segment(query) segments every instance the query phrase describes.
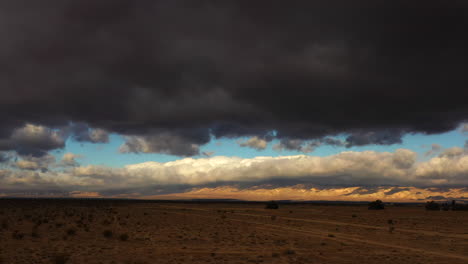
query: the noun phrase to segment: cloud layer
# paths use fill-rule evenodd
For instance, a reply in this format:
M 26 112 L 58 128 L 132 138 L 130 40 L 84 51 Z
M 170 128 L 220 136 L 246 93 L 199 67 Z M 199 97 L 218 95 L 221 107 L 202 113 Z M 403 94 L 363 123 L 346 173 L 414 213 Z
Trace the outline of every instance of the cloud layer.
M 414 132 L 438 133 L 450 130 L 468 118 L 467 89 L 468 4 L 464 1 L 351 1 L 269 1 L 268 5 L 251 1 L 193 1 L 69 0 L 50 0 L 46 3 L 29 0 L 0 2 L 0 31 L 4 36 L 0 45 L 1 66 L 0 77 L 0 149 L 36 154 L 63 146 L 63 141 L 52 132 L 72 122 L 97 129 L 93 132 L 80 126 L 71 132 L 78 141 L 106 142 L 108 131 L 129 137 L 123 152 L 157 152 L 183 156 L 197 155 L 199 146 L 207 143 L 211 137 L 264 137 L 273 131 L 279 140 L 312 140 L 343 133 L 347 135 L 346 146 L 400 143 L 402 134 Z M 32 140 L 28 131 L 22 131 L 27 123 L 52 129 L 36 133 L 41 140 Z M 250 141 L 255 148 L 264 146 Z
M 391 185 L 396 186 L 409 186 L 428 189 L 429 187 L 462 189 L 468 185 L 468 156 L 467 152 L 448 151 L 449 155 L 440 155 L 424 162 L 416 162 L 417 154 L 407 149 L 399 149 L 392 153 L 368 151 L 362 152 L 345 152 L 325 157 L 309 156 L 259 157 L 248 159 L 233 157 L 187 158 L 166 163 L 150 162 L 128 165 L 123 168 L 113 168 L 101 166 L 79 166 L 75 161 L 76 156 L 69 153 L 57 164 L 49 162 L 49 169 L 43 169 L 45 162 L 39 162 L 36 158 L 17 162 L 15 167 L 0 169 L 0 192 L 10 193 L 15 192 L 44 192 L 59 191 L 68 193 L 73 191 L 88 192 L 100 192 L 103 196 L 136 193 L 141 196 L 182 192 L 197 187 L 215 188 L 228 185 L 243 189 L 255 186 L 271 186 L 268 188 L 285 188 L 299 184 L 330 188 L 334 186 L 363 187 Z

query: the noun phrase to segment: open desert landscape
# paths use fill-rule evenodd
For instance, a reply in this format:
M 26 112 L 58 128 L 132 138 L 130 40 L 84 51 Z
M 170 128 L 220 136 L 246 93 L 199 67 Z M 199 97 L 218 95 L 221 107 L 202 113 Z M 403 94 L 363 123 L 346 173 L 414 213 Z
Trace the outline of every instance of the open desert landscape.
M 215 202 L 164 202 L 108 200 L 53 200 L 5 199 L 0 201 L 0 263 L 129 263 L 337 263 L 468 263 L 468 211 L 425 211 L 423 205 L 387 206 L 385 210 L 368 210 L 366 205 L 281 204 L 279 209 L 265 209 L 265 203 Z
M 0 2 L 0 264 L 112 264 L 255 263 L 368 264 L 468 264 L 468 1 L 416 0 L 239 1 L 193 0 L 12 0 Z

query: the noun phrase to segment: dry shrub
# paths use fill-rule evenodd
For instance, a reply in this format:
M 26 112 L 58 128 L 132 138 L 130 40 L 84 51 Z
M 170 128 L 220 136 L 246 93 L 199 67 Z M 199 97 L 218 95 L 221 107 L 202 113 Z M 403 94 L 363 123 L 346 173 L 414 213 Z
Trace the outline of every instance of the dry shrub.
M 439 211 L 440 209 L 440 204 L 437 203 L 433 201 L 429 201 L 431 202 L 427 202 L 425 206 L 425 209 L 431 211 Z
M 265 207 L 265 209 L 279 209 L 279 207 L 278 203 L 277 203 L 273 201 L 269 202 L 268 202 Z
M 110 230 L 107 230 L 103 231 L 103 236 L 107 238 L 111 238 L 113 236 L 113 232 Z
M 67 235 L 72 236 L 76 234 L 76 230 L 74 228 L 70 228 L 66 231 Z
M 120 240 L 123 241 L 127 241 L 129 238 L 128 234 L 121 234 L 119 237 Z
M 368 205 L 368 209 L 371 210 L 381 210 L 385 209 L 384 203 L 380 200 L 375 200 L 377 201 L 370 202 Z
M 68 261 L 70 257 L 68 256 L 70 255 L 64 254 L 63 253 L 61 254 L 54 255 L 52 260 L 54 264 L 66 264 Z

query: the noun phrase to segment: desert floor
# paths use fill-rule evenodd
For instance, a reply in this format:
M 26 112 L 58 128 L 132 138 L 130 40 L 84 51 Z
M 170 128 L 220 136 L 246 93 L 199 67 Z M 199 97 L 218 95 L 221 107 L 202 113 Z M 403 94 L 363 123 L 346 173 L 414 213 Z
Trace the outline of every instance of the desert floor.
M 398 207 L 388 206 L 384 211 L 369 211 L 366 206 L 342 206 L 309 204 L 281 205 L 278 210 L 264 209 L 264 204 L 214 203 L 152 203 L 73 201 L 24 201 L 0 200 L 0 263 L 200 263 L 380 263 L 443 263 L 447 264 L 468 263 L 468 212 L 458 211 L 425 211 L 422 206 Z

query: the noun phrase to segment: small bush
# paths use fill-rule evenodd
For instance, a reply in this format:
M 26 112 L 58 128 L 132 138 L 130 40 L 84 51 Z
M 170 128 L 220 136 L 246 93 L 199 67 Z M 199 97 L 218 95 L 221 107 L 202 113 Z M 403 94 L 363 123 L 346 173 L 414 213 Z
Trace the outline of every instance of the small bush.
M 121 234 L 119 237 L 120 240 L 123 241 L 127 241 L 129 238 L 128 234 Z
M 449 211 L 450 210 L 450 206 L 446 203 L 444 203 L 443 205 L 442 203 L 441 209 L 444 211 Z
M 440 209 L 440 204 L 437 203 L 433 201 L 431 201 L 426 203 L 425 208 L 426 210 L 435 211 L 439 211 Z
M 58 254 L 53 257 L 53 263 L 56 264 L 66 264 L 68 262 L 69 258 L 69 256 L 65 254 Z
M 23 239 L 24 235 L 25 234 L 18 232 L 16 229 L 12 234 L 12 238 L 15 239 L 19 240 Z
M 377 200 L 373 202 L 370 202 L 368 205 L 368 209 L 371 210 L 383 210 L 385 208 L 384 204 L 381 200 Z
M 35 238 L 39 238 L 39 235 L 37 231 L 35 230 L 34 229 L 31 233 L 31 237 Z
M 265 207 L 265 209 L 279 209 L 279 207 L 278 203 L 277 203 L 273 201 L 269 202 L 268 202 Z
M 455 204 L 457 205 L 453 205 L 452 210 L 455 211 L 468 211 L 468 204 Z
M 106 230 L 103 232 L 103 236 L 107 238 L 111 238 L 113 236 L 113 232 L 110 230 Z
M 7 221 L 5 220 L 3 220 L 1 224 L 1 228 L 5 230 L 7 230 L 9 226 Z
M 72 236 L 76 234 L 76 230 L 74 228 L 70 228 L 66 231 L 67 235 Z

